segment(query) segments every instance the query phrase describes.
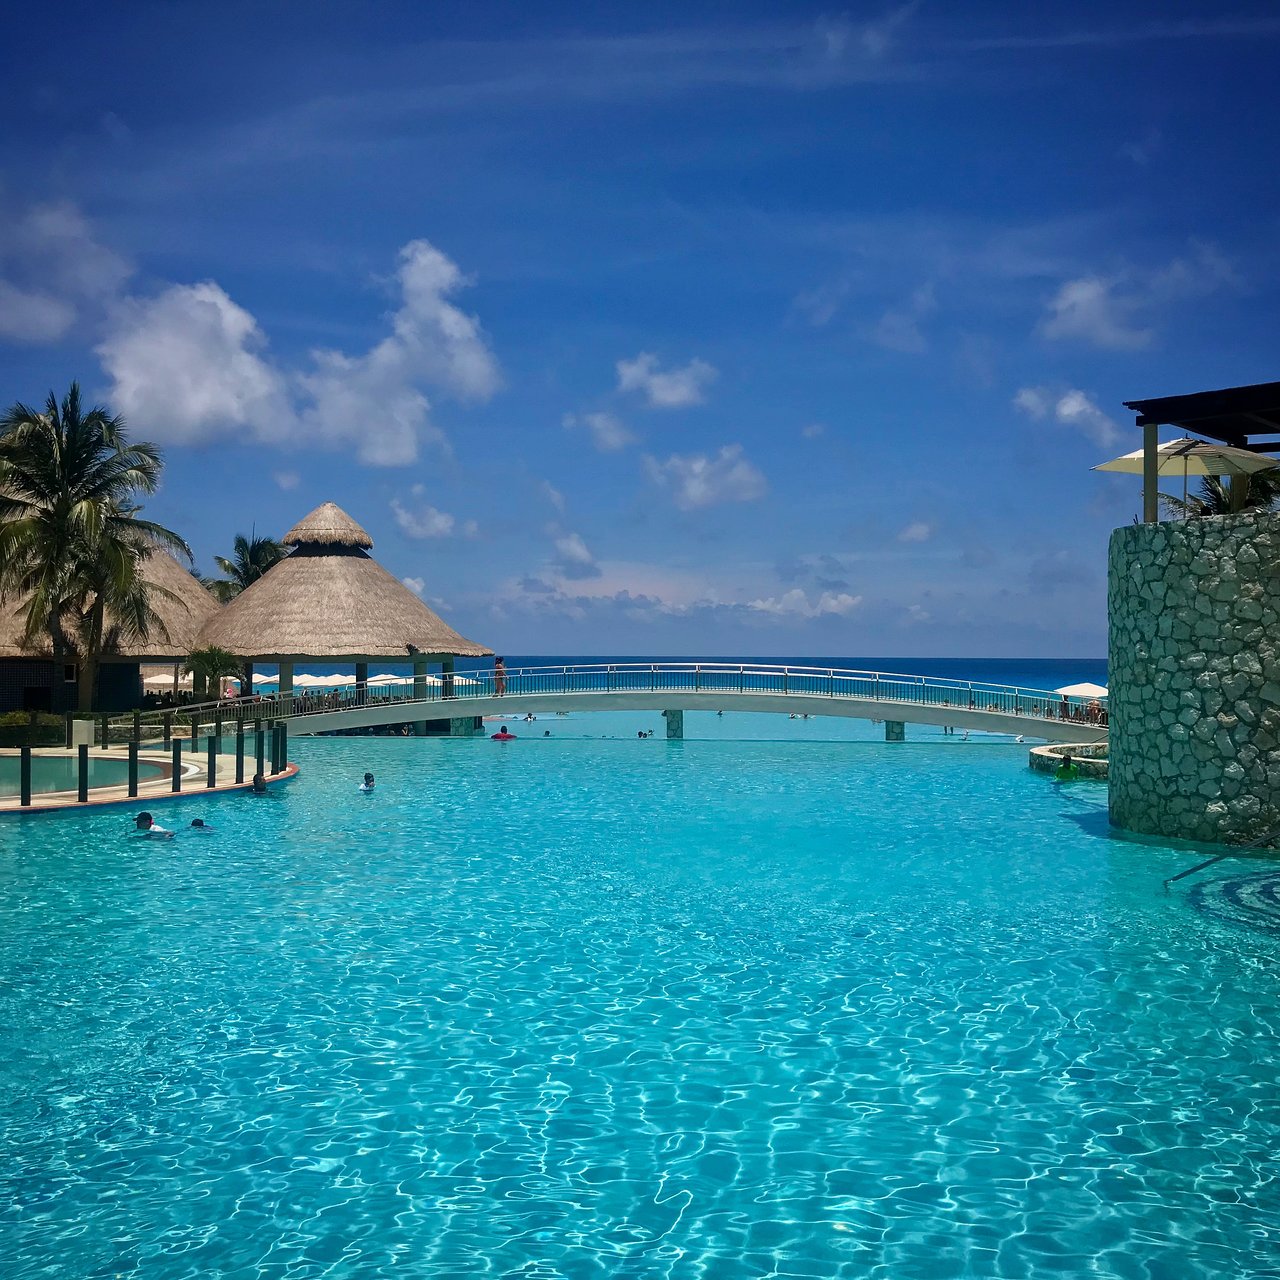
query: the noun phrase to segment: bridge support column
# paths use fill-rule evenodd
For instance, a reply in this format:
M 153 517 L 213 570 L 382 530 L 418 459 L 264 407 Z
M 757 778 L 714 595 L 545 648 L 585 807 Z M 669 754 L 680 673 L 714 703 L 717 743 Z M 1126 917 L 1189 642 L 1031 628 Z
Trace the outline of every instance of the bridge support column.
M 290 704 L 285 700 L 291 698 L 293 693 L 294 663 L 281 661 L 279 665 L 278 684 L 279 695 L 286 715 Z
M 356 662 L 355 667 L 356 687 L 354 693 L 355 705 L 360 706 L 367 705 L 367 684 L 369 676 L 369 667 L 367 662 Z
M 441 662 L 441 696 L 446 699 L 454 697 L 454 683 L 455 661 L 452 655 L 444 656 Z
M 415 700 L 424 700 L 427 696 L 428 688 L 427 684 L 428 664 L 425 658 L 414 657 L 413 666 L 413 696 Z M 415 736 L 422 737 L 426 736 L 428 723 L 424 720 L 418 720 L 412 723 Z
M 905 722 L 887 720 L 885 723 L 885 742 L 903 742 L 906 740 L 905 735 Z
M 479 717 L 471 716 L 449 718 L 449 733 L 451 737 L 470 737 L 475 736 L 483 732 L 483 723 Z
M 671 740 L 682 740 L 684 736 L 684 710 L 666 710 L 662 713 L 666 722 L 666 739 Z

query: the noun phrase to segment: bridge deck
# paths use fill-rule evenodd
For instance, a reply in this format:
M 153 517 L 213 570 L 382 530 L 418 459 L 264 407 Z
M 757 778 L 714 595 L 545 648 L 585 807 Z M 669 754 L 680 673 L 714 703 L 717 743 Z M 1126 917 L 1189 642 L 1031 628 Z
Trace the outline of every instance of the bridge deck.
M 618 710 L 738 710 L 861 718 L 1015 734 L 1054 741 L 1104 742 L 1108 734 L 1096 703 L 1043 690 L 897 674 L 814 668 L 686 663 L 586 665 L 514 669 L 506 673 L 407 679 L 399 686 L 349 686 L 336 693 L 285 694 L 263 700 L 183 708 L 169 716 L 180 733 L 193 721 L 206 725 L 215 720 L 232 727 L 238 720 L 285 719 L 292 734 L 311 734 L 422 720 L 510 714 Z M 137 726 L 131 716 L 112 722 L 113 736 L 130 736 Z M 147 730 L 159 728 L 156 713 L 147 713 Z

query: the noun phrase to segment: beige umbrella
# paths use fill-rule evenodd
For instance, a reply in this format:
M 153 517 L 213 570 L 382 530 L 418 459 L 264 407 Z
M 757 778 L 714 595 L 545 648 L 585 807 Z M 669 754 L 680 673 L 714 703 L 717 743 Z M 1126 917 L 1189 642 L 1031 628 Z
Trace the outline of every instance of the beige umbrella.
M 1089 682 L 1083 682 L 1060 688 L 1054 691 L 1058 694 L 1069 697 L 1107 698 L 1108 694 L 1108 688 Z
M 1180 476 L 1183 480 L 1183 499 L 1186 503 L 1188 476 L 1223 476 L 1248 475 L 1280 466 L 1279 460 L 1247 450 L 1188 437 L 1184 437 L 1159 446 L 1157 450 L 1159 476 Z M 1094 467 L 1095 471 L 1116 472 L 1141 475 L 1144 471 L 1144 451 L 1140 449 Z

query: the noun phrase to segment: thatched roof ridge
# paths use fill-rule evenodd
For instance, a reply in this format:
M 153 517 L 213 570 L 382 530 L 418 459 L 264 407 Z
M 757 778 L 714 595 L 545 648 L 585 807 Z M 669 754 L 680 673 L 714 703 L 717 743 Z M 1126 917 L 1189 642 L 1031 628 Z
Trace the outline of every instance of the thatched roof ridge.
M 245 658 L 263 661 L 408 660 L 416 653 L 427 655 L 489 656 L 493 651 L 459 635 L 405 586 L 359 548 L 331 544 L 318 546 L 310 538 L 237 596 L 205 624 L 198 638 L 198 647 L 217 646 Z
M 125 644 L 119 652 L 104 655 L 104 660 L 174 660 L 186 657 L 194 647 L 197 632 L 221 606 L 199 581 L 168 553 L 156 549 L 141 565 L 143 578 L 174 594 L 175 599 L 155 593 L 151 602 L 163 625 L 154 627 L 146 640 Z M 22 646 L 21 639 L 25 621 L 22 612 L 25 601 L 12 599 L 0 607 L 0 658 L 52 658 L 52 650 L 48 638 L 42 637 L 29 647 Z
M 324 502 L 291 528 L 282 539 L 283 543 L 290 546 L 310 544 L 371 549 L 374 544 L 368 533 L 351 517 L 334 503 Z

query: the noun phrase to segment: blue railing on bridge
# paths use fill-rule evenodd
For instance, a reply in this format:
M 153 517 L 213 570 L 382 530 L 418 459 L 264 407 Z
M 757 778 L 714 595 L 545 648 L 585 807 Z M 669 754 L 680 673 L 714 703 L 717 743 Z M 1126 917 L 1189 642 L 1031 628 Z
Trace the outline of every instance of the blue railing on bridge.
M 505 672 L 435 673 L 417 682 L 409 677 L 342 686 L 334 690 L 258 695 L 112 718 L 109 737 L 118 741 L 162 734 L 166 719 L 175 735 L 189 732 L 191 726 L 234 726 L 247 721 L 296 718 L 356 708 L 409 704 L 438 706 L 439 715 L 406 718 L 439 718 L 466 713 L 467 702 L 480 699 L 550 695 L 628 693 L 774 694 L 895 703 L 1075 722 L 1106 727 L 1106 706 L 1097 700 L 1014 686 L 904 674 L 793 666 L 705 663 L 613 663 L 513 668 Z

